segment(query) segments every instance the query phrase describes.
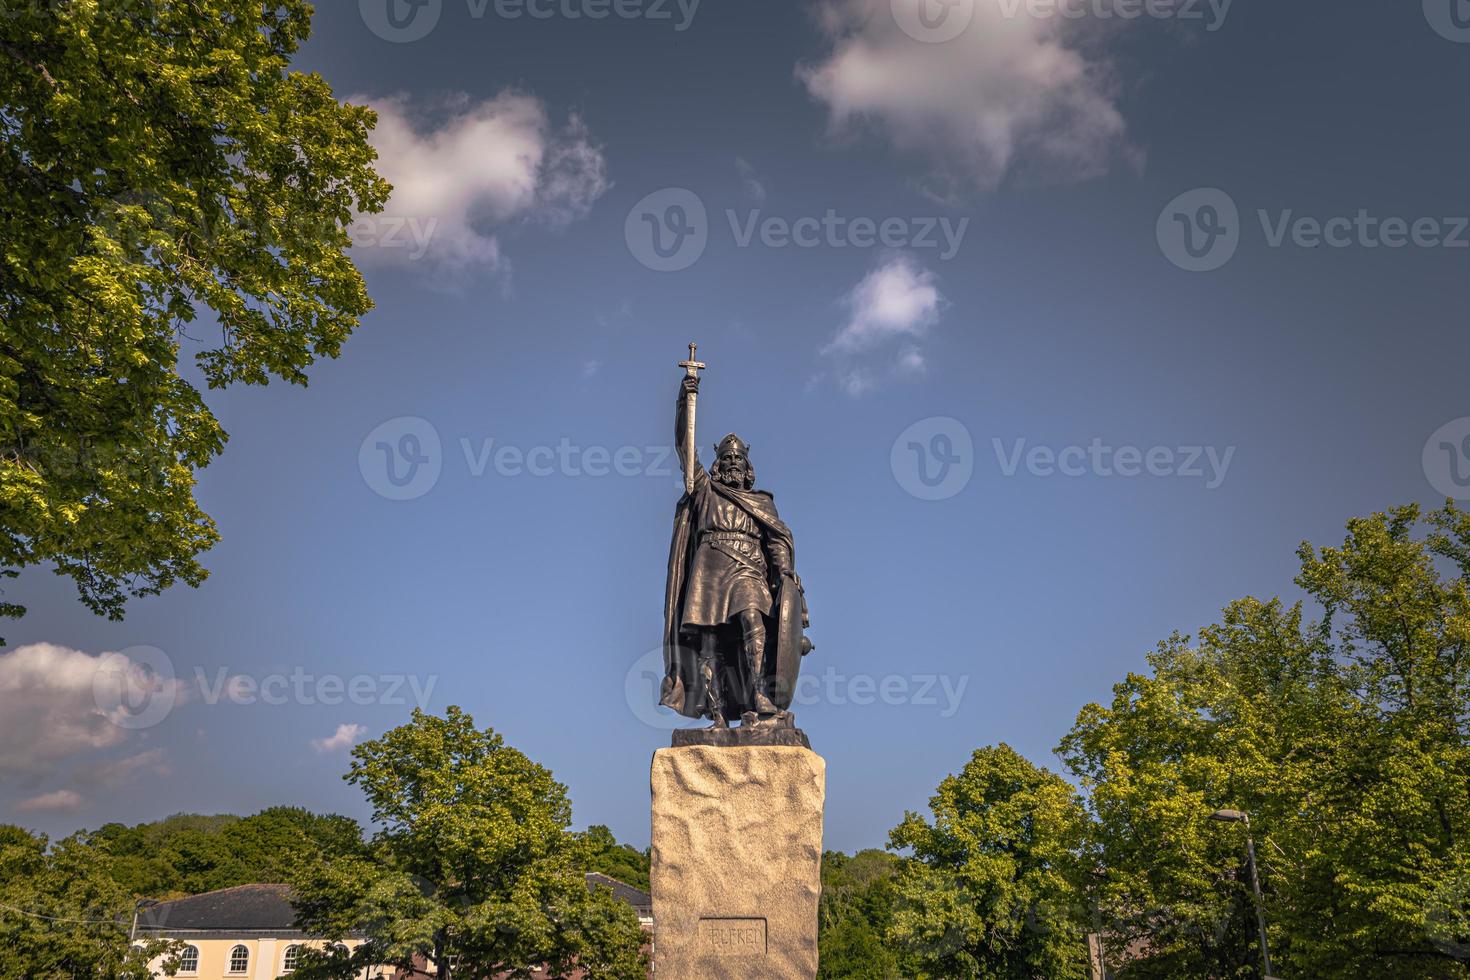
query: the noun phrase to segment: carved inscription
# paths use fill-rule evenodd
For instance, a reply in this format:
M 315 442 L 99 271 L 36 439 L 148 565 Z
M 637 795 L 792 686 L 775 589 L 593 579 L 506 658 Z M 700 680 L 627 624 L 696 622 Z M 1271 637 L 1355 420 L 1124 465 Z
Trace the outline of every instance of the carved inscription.
M 741 957 L 764 956 L 767 952 L 767 921 L 762 918 L 701 918 L 698 929 L 700 947 L 706 954 L 724 957 Z

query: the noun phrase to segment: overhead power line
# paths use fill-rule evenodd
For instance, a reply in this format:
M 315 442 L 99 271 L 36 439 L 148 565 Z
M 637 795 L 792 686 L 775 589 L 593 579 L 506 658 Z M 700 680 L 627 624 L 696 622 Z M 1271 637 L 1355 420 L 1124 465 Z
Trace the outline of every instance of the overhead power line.
M 103 924 L 123 927 L 122 923 L 116 919 L 84 919 L 54 916 L 22 909 L 0 903 L 0 909 L 20 915 L 49 921 L 76 924 Z

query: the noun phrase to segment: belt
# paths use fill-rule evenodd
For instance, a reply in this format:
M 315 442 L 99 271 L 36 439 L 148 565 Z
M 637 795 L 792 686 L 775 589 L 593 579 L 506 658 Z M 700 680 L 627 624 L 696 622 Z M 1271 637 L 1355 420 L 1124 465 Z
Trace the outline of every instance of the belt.
M 759 544 L 760 539 L 758 535 L 737 531 L 709 530 L 702 533 L 702 538 L 709 541 L 744 545 Z

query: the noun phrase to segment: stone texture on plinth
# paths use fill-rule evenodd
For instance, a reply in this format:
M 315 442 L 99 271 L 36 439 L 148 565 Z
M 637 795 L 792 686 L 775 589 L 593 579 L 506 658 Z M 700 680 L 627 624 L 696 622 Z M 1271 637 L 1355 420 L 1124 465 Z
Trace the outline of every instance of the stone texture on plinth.
M 651 888 L 653 903 L 655 976 L 687 980 L 812 980 L 818 971 L 817 932 L 826 761 L 809 749 L 791 746 L 728 747 L 692 745 L 656 751 L 652 768 L 652 851 Z

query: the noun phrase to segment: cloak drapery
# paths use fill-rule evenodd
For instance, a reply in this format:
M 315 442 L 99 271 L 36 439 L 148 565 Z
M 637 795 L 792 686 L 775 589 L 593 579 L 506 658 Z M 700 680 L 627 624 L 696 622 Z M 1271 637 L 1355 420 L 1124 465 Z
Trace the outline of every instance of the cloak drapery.
M 666 581 L 664 643 L 665 674 L 660 702 L 687 717 L 698 718 L 707 714 L 704 686 L 698 667 L 697 638 L 680 634 L 685 589 L 696 544 L 693 514 L 694 497 L 685 493 L 677 504 Z M 776 706 L 783 710 L 790 708 L 802 653 L 804 606 L 799 581 L 782 575 L 772 611 L 775 629 L 767 629 L 766 670 L 775 682 L 767 685 Z M 695 493 L 717 493 L 746 512 L 760 526 L 765 536 L 782 542 L 794 560 L 794 547 L 790 530 L 779 518 L 770 492 L 750 491 L 729 487 L 711 479 L 701 479 Z M 738 690 L 726 684 L 726 692 Z

